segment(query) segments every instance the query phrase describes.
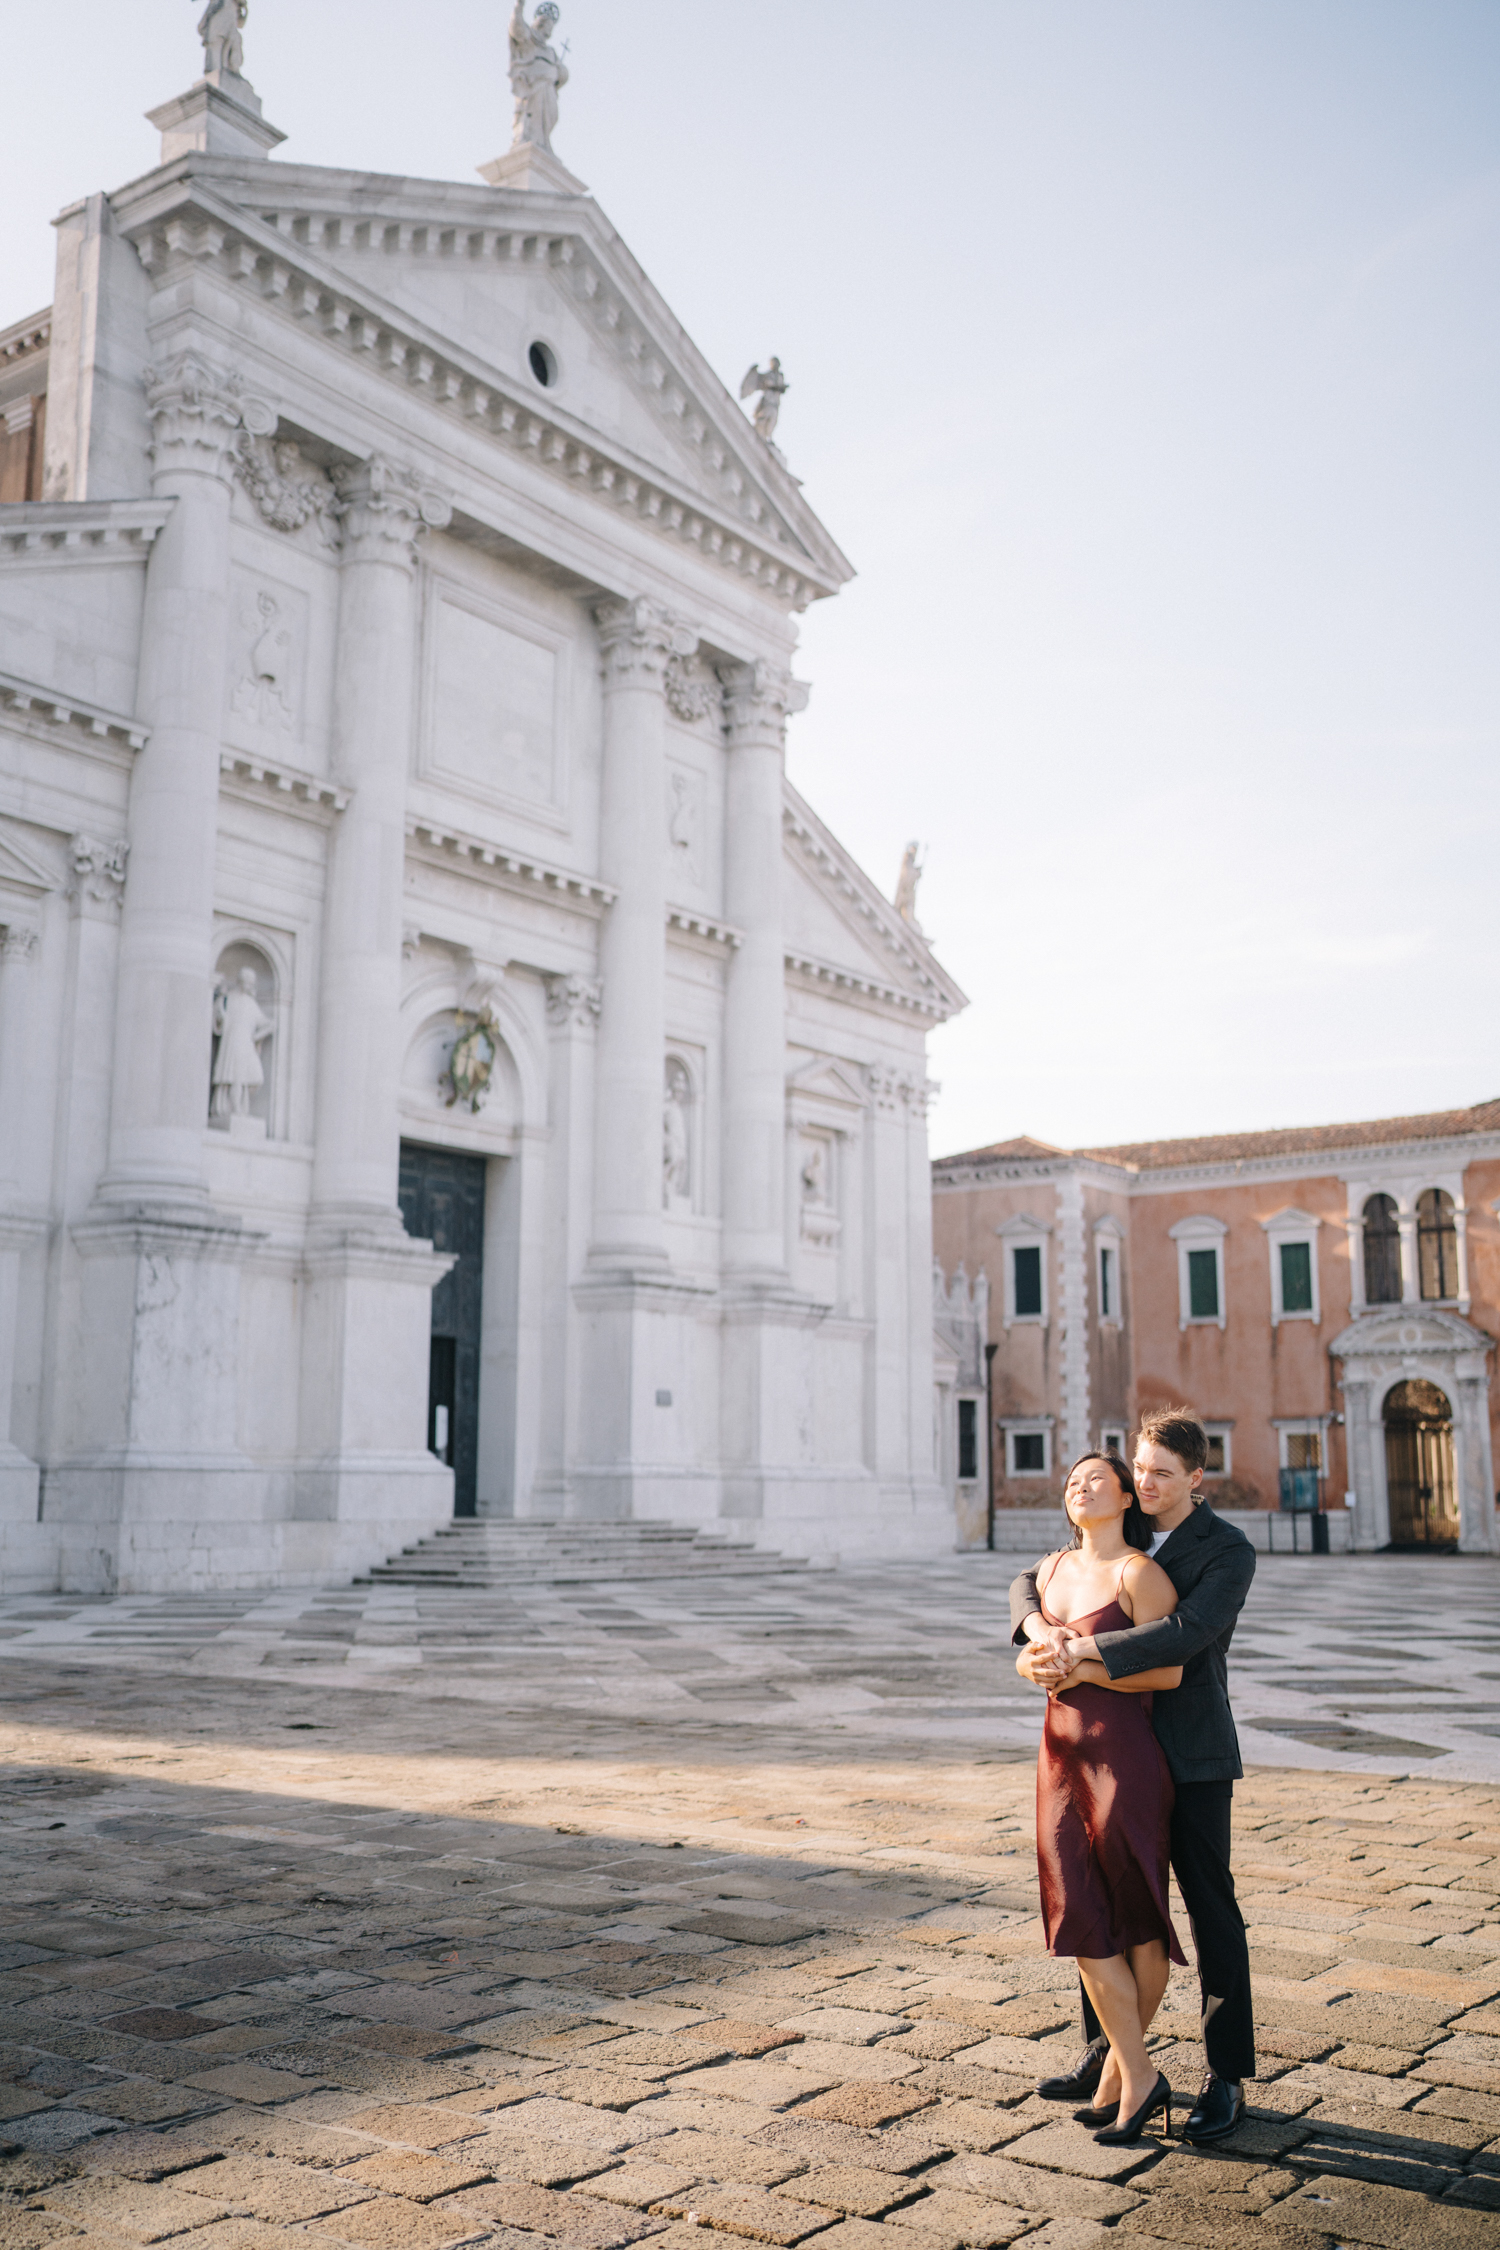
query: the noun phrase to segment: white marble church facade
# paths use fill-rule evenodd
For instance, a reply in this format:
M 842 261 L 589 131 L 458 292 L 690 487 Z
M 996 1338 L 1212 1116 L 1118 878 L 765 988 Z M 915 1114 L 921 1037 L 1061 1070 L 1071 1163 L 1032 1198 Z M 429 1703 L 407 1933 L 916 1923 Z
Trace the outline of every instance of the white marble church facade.
M 934 1403 L 925 1037 L 963 995 L 784 778 L 797 613 L 850 575 L 778 452 L 728 396 L 589 195 L 543 147 L 519 145 L 472 186 L 290 164 L 242 76 L 218 71 L 157 112 L 159 166 L 61 215 L 54 306 L 0 337 L 0 410 L 46 418 L 39 494 L 0 510 L 0 1584 L 119 1590 L 310 1582 L 369 1565 L 462 1508 L 489 1515 L 675 1518 L 813 1554 L 945 1550 L 955 1539 Z

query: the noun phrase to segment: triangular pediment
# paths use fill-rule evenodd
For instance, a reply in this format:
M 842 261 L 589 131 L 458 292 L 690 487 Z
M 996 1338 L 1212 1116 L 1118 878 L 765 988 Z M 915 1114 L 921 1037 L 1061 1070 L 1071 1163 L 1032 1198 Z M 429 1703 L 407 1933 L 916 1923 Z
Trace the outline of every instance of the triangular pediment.
M 9 829 L 0 829 L 0 891 L 34 900 L 60 887 L 56 870 L 48 867 L 19 841 Z
M 338 358 L 387 375 L 406 395 L 460 419 L 614 511 L 627 510 L 795 607 L 838 588 L 853 572 L 786 468 L 700 353 L 590 196 L 406 179 L 289 165 L 191 157 L 111 198 L 117 222 L 159 284 L 182 268 L 242 289 Z M 556 381 L 538 383 L 528 361 L 533 341 L 554 355 Z
M 858 1072 L 835 1057 L 816 1056 L 788 1075 L 787 1084 L 788 1095 L 816 1105 L 859 1111 L 867 1105 L 867 1090 Z
M 968 1004 L 965 995 L 938 962 L 923 936 L 897 911 L 789 783 L 784 792 L 784 930 L 789 967 L 815 982 L 841 982 L 879 1003 L 933 1021 L 942 1021 Z

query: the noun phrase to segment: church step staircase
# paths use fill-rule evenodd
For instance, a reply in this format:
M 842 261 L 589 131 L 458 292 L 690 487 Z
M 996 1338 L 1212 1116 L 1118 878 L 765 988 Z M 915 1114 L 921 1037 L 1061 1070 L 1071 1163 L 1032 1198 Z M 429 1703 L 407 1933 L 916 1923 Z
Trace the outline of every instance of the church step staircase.
M 777 1576 L 806 1572 L 809 1563 L 667 1522 L 646 1521 L 553 1523 L 496 1519 L 458 1519 L 355 1580 L 354 1584 L 491 1590 L 625 1580 Z

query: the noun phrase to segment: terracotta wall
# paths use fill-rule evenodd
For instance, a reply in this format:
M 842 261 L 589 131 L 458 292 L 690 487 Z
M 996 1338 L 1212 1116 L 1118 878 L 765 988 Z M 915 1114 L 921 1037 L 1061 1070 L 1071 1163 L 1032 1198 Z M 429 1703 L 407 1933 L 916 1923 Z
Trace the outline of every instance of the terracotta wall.
M 971 1279 L 984 1270 L 990 1285 L 990 1340 L 1000 1345 L 994 1358 L 991 1433 L 993 1490 L 996 1506 L 1036 1506 L 1053 1497 L 1053 1479 L 1007 1478 L 1005 1453 L 996 1440 L 993 1422 L 1005 1417 L 1060 1416 L 1056 1315 L 1059 1282 L 1056 1265 L 1057 1224 L 1056 1191 L 1050 1179 L 1020 1184 L 935 1192 L 933 1206 L 934 1255 L 949 1278 L 961 1261 Z M 1048 1279 L 1050 1319 L 1046 1327 L 1022 1326 L 1005 1331 L 1004 1243 L 995 1230 L 1007 1221 L 1024 1215 L 1052 1227 Z
M 1140 1195 L 1131 1202 L 1130 1237 L 1134 1274 L 1135 1406 L 1137 1413 L 1152 1405 L 1186 1402 L 1205 1420 L 1232 1423 L 1229 1476 L 1219 1490 L 1226 1505 L 1275 1507 L 1279 1500 L 1279 1450 L 1274 1421 L 1342 1411 L 1327 1347 L 1349 1320 L 1350 1292 L 1345 1187 L 1337 1178 L 1321 1177 Z M 1262 1223 L 1292 1206 L 1322 1219 L 1316 1242 L 1320 1320 L 1290 1319 L 1273 1328 L 1270 1251 Z M 1179 1326 L 1178 1246 L 1169 1231 L 1179 1220 L 1202 1215 L 1217 1218 L 1229 1229 L 1223 1240 L 1225 1325 Z M 1340 1429 L 1330 1432 L 1329 1492 L 1342 1494 L 1345 1480 Z
M 1500 1196 L 1500 1162 L 1490 1161 L 1467 1166 L 1464 1176 L 1464 1197 L 1467 1213 L 1467 1256 L 1471 1303 L 1468 1318 L 1472 1325 L 1500 1341 L 1500 1219 L 1494 1207 Z M 1500 1362 L 1490 1360 L 1491 1446 L 1497 1476 L 1500 1480 Z

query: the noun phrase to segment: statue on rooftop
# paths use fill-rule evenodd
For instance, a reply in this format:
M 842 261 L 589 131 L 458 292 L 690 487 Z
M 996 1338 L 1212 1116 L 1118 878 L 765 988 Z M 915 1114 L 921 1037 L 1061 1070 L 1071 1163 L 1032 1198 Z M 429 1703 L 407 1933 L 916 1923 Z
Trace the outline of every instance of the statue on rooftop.
M 741 401 L 758 393 L 757 403 L 753 410 L 753 420 L 758 433 L 769 443 L 773 440 L 783 396 L 789 387 L 778 357 L 772 356 L 766 369 L 753 364 L 744 377 L 740 392 Z
M 909 842 L 904 849 L 894 903 L 900 917 L 915 929 L 920 929 L 916 915 L 916 903 L 917 889 L 924 870 L 917 842 Z
M 204 69 L 206 75 L 229 74 L 242 76 L 244 57 L 242 31 L 248 12 L 248 0 L 210 0 L 196 29 L 204 47 Z
M 550 41 L 561 13 L 554 0 L 541 0 L 529 25 L 525 22 L 523 0 L 516 0 L 509 27 L 510 63 L 509 75 L 514 98 L 513 148 L 529 145 L 551 152 L 551 133 L 559 120 L 559 92 L 570 76 L 564 62 Z

